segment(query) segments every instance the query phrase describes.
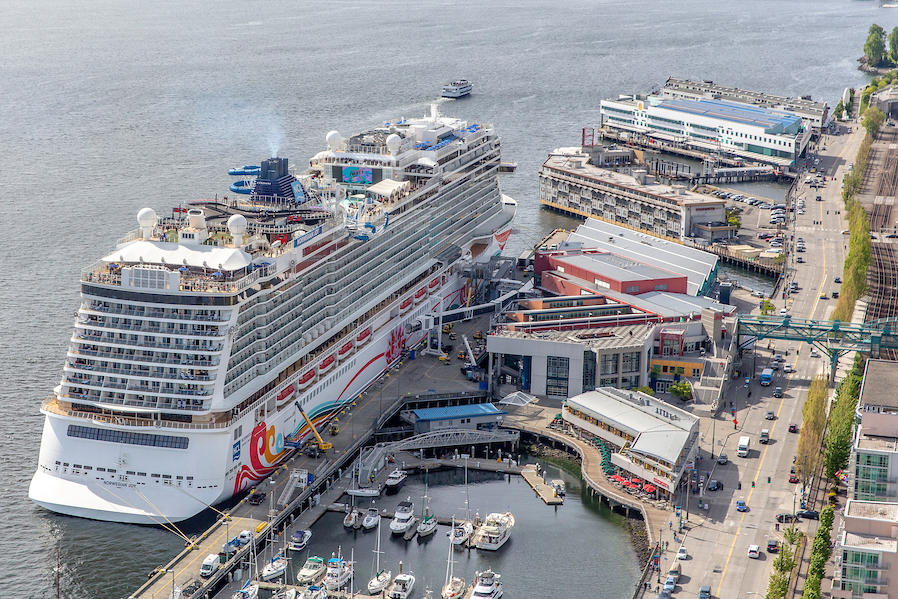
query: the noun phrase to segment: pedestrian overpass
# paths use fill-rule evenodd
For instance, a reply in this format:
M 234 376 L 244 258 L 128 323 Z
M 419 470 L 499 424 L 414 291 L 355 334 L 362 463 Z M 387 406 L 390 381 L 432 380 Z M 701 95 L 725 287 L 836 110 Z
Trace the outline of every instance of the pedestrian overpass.
M 777 339 L 804 342 L 829 355 L 831 379 L 834 375 L 837 361 L 840 356 L 853 351 L 862 352 L 873 358 L 879 358 L 882 350 L 898 350 L 898 318 L 889 318 L 863 323 L 846 323 L 835 321 L 791 318 L 790 316 L 754 316 L 744 315 L 737 318 L 737 334 L 744 337 L 754 337 L 758 341 L 765 339 Z M 743 342 L 738 345 L 743 348 Z

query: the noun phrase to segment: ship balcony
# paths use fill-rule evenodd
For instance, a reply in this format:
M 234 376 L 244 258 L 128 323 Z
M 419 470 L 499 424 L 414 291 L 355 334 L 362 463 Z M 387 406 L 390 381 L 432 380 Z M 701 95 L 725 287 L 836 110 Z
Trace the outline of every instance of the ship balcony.
M 206 412 L 210 409 L 204 402 L 196 400 L 172 399 L 165 401 L 152 401 L 106 397 L 69 392 L 59 393 L 59 397 L 78 403 L 88 402 L 99 409 L 106 409 L 116 411 L 139 411 L 154 411 L 163 410 L 175 413 L 180 412 Z M 64 415 L 77 417 L 78 413 L 66 413 Z M 86 412 L 92 416 L 97 416 L 92 412 Z M 167 422 L 163 420 L 153 422 Z
M 87 356 L 104 360 L 129 361 L 144 363 L 163 364 L 182 367 L 187 366 L 192 366 L 208 368 L 216 368 L 220 363 L 220 358 L 214 357 L 208 360 L 188 359 L 178 355 L 171 357 L 149 356 L 137 354 L 130 355 L 112 351 L 100 351 L 74 347 L 68 351 L 74 356 Z
M 164 387 L 158 386 L 136 385 L 132 383 L 125 383 L 91 380 L 82 378 L 66 376 L 64 380 L 70 385 L 85 387 L 89 387 L 92 389 L 124 391 L 129 392 L 150 393 L 169 396 L 208 396 L 212 394 L 212 389 L 191 389 L 175 387 Z
M 214 353 L 221 352 L 224 346 L 220 344 L 216 346 L 172 343 L 156 343 L 148 341 L 136 339 L 125 339 L 105 337 L 98 331 L 90 331 L 90 333 L 74 333 L 73 339 L 111 346 L 123 345 L 137 347 L 141 349 L 151 349 L 155 348 L 193 353 Z
M 230 320 L 229 316 L 225 317 L 214 315 L 184 314 L 151 308 L 144 310 L 128 310 L 98 305 L 93 299 L 88 306 L 82 308 L 82 313 L 88 313 L 95 312 L 103 314 L 111 314 L 125 316 L 166 320 L 189 321 L 219 323 L 226 323 Z
M 95 364 L 79 363 L 68 360 L 65 366 L 66 372 L 77 372 L 109 374 L 136 377 L 160 379 L 173 380 L 196 381 L 211 381 L 215 380 L 215 376 L 183 372 L 183 367 L 179 368 L 180 372 L 176 373 L 162 372 L 157 372 L 135 368 L 118 368 L 102 367 Z
M 218 330 L 184 330 L 163 328 L 161 327 L 143 326 L 131 324 L 103 322 L 89 318 L 79 318 L 77 325 L 84 327 L 93 327 L 102 328 L 108 330 L 114 330 L 127 331 L 142 334 L 154 334 L 166 336 L 195 337 L 224 337 L 226 334 Z

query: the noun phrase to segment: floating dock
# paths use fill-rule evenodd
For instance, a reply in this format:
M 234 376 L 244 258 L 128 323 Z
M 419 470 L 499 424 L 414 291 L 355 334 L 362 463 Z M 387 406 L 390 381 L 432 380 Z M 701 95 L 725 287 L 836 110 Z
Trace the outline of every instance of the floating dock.
M 537 471 L 537 466 L 533 465 L 526 465 L 521 472 L 522 476 L 534 490 L 539 497 L 548 505 L 558 505 L 563 504 L 563 498 L 556 495 L 554 487 L 545 483 Z

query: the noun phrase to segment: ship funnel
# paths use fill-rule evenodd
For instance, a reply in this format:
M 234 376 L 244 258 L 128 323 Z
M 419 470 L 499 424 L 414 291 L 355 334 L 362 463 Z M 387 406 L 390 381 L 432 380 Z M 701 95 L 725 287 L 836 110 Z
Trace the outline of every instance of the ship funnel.
M 143 208 L 138 212 L 137 217 L 143 240 L 150 240 L 152 232 L 157 222 L 157 216 L 154 210 L 150 208 Z
M 203 211 L 199 209 L 190 209 L 187 214 L 188 226 L 191 228 L 200 230 L 206 228 L 205 216 Z

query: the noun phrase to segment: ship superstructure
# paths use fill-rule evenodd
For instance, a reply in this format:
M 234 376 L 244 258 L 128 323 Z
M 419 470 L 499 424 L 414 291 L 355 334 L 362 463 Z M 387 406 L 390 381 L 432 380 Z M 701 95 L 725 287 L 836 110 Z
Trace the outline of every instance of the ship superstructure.
M 438 116 L 434 106 L 429 117 L 397 121 L 346 138 L 334 130 L 326 136 L 327 149 L 311 159 L 309 172 L 286 177 L 287 160 L 276 158 L 261 165 L 279 185 L 254 186 L 265 192 L 231 199 L 192 202 L 164 219 L 147 207 L 138 214 L 140 229 L 119 240 L 114 251 L 82 272 L 80 305 L 61 381 L 40 409 L 46 416 L 38 467 L 28 494 L 36 503 L 60 513 L 112 521 L 146 523 L 183 520 L 254 485 L 290 454 L 284 439 L 301 440 L 311 433 L 299 409 L 320 425 L 398 360 L 404 347 L 419 343 L 427 334 L 420 323 L 425 315 L 457 307 L 468 298 L 460 272 L 465 262 L 486 260 L 501 250 L 509 234 L 516 204 L 499 191 L 500 140 L 491 126 Z

